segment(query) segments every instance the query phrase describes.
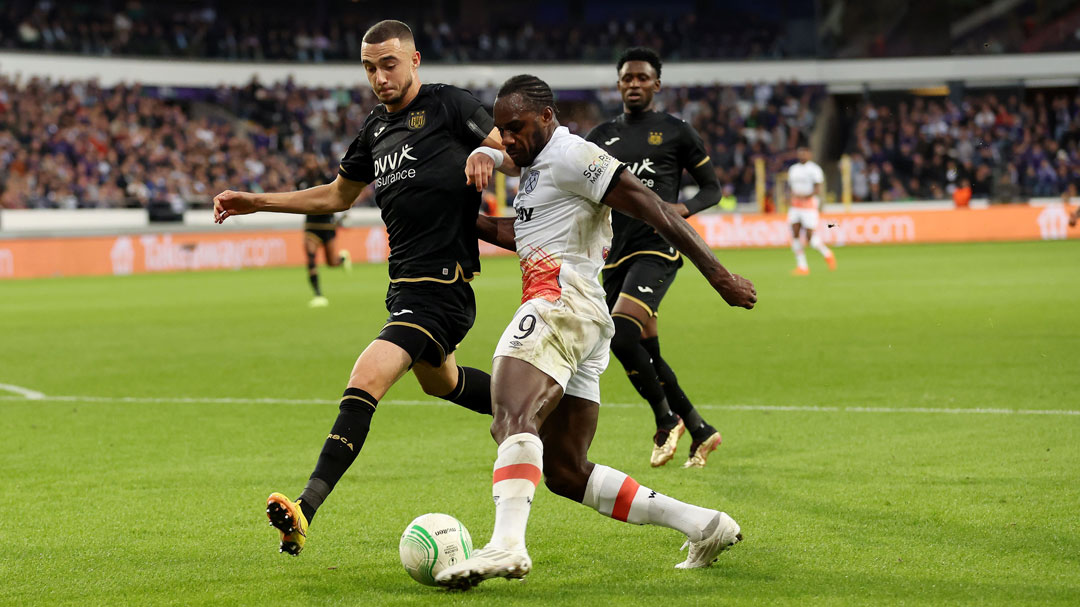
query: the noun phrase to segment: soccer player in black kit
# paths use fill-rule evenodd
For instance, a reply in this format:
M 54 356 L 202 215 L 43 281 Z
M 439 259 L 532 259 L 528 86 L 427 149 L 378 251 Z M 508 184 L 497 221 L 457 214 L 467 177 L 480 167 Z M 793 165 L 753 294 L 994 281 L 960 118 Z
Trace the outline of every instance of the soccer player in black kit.
M 371 27 L 362 38 L 361 58 L 370 83 L 381 104 L 374 108 L 340 163 L 338 176 L 332 183 L 291 193 L 257 194 L 226 191 L 215 197 L 215 220 L 220 223 L 230 216 L 258 211 L 322 214 L 349 209 L 368 182 L 375 184 L 375 199 L 388 230 L 390 284 L 385 302 L 390 315 L 380 334 L 358 357 L 341 400 L 339 414 L 326 440 L 308 484 L 294 503 L 281 493 L 272 493 L 267 502 L 269 522 L 281 532 L 280 550 L 295 555 L 303 549 L 311 518 L 362 448 L 379 400 L 411 368 L 424 391 L 481 413 L 491 414 L 490 375 L 480 370 L 457 366 L 453 352 L 474 323 L 475 300 L 469 283 L 480 269 L 476 225 L 481 193 L 467 184 L 463 174 L 467 156 L 477 145 L 502 146 L 492 118 L 467 91 L 443 84 L 420 84 L 417 68 L 421 62 L 410 28 L 400 21 L 386 20 Z
M 650 462 L 653 467 L 662 466 L 673 458 L 680 437 L 687 429 L 693 437 L 689 457 L 683 468 L 702 467 L 721 441 L 721 434 L 701 417 L 679 385 L 675 374 L 660 354 L 657 327 L 658 307 L 683 262 L 680 253 L 645 223 L 615 210 L 612 214 L 613 239 L 602 277 L 616 331 L 610 348 L 625 369 L 631 383 L 652 408 L 657 426 Z M 631 171 L 664 201 L 677 201 L 682 170 L 687 170 L 700 189 L 694 197 L 675 206 L 684 218 L 719 202 L 722 190 L 700 136 L 684 121 L 654 109 L 654 96 L 660 90 L 661 60 L 652 49 L 637 47 L 625 50 L 618 61 L 618 86 L 625 112 L 593 129 L 586 138 L 628 165 Z
M 307 216 L 304 227 L 304 244 L 309 280 L 315 295 L 309 303 L 310 307 L 326 307 L 330 302 L 322 293 L 319 281 L 319 273 L 317 263 L 317 255 L 320 247 L 323 251 L 326 264 L 331 267 L 343 267 L 347 272 L 351 272 L 351 257 L 349 251 L 338 247 L 336 238 L 338 223 L 333 214 Z M 314 154 L 306 153 L 303 159 L 303 166 L 296 182 L 296 190 L 303 190 L 322 184 L 325 180 L 322 168 Z

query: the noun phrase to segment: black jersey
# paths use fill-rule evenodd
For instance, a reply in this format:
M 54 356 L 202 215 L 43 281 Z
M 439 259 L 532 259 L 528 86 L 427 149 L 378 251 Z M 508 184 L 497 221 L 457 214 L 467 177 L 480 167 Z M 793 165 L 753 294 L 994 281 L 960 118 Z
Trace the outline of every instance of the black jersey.
M 597 126 L 589 133 L 586 139 L 598 145 L 624 163 L 646 185 L 665 201 L 673 203 L 678 201 L 679 186 L 683 169 L 689 170 L 710 162 L 701 137 L 684 121 L 666 113 L 649 111 L 639 115 L 623 114 Z M 610 266 L 633 253 L 643 251 L 655 252 L 674 259 L 678 257 L 677 251 L 649 226 L 641 221 L 616 211 L 612 213 L 613 242 L 607 260 Z
M 327 214 L 323 215 L 308 215 L 304 226 L 305 230 L 336 230 L 337 226 L 337 223 L 333 214 Z
M 373 109 L 339 165 L 339 174 L 346 179 L 375 184 L 375 200 L 387 229 L 390 249 L 389 270 L 391 281 L 431 280 L 451 282 L 461 279 L 470 280 L 480 267 L 475 223 L 482 195 L 465 182 L 464 167 L 468 154 L 485 139 L 493 127 L 493 120 L 477 99 L 465 90 L 442 84 L 424 84 L 411 104 L 399 111 L 390 113 L 382 103 Z
M 324 214 L 322 215 L 307 215 L 305 222 L 305 230 L 336 230 L 336 222 L 333 214 Z M 320 185 L 326 182 L 316 173 L 302 173 L 295 183 L 295 189 L 299 191 Z

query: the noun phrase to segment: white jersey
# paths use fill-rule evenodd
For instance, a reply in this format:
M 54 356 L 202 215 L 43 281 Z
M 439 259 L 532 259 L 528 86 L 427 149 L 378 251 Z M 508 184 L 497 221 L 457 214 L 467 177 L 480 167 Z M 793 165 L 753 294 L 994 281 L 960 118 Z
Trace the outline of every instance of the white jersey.
M 824 175 L 821 167 L 812 161 L 804 163 L 796 163 L 789 168 L 788 175 L 788 181 L 791 192 L 793 196 L 802 197 L 808 197 L 814 195 L 814 187 L 815 185 L 824 183 Z
M 566 127 L 558 127 L 531 166 L 522 168 L 518 194 L 513 203 L 517 216 L 515 223 L 515 239 L 523 276 L 523 303 L 538 298 L 555 301 L 568 298 L 578 313 L 603 324 L 611 324 L 603 288 L 599 278 L 612 240 L 610 207 L 600 203 L 621 163 L 598 146 L 570 133 Z

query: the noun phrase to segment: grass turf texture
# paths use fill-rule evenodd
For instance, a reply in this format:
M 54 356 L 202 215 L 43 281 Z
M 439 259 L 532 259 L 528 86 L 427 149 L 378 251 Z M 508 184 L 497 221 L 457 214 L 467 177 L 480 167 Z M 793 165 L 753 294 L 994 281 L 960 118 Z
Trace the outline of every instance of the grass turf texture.
M 1080 410 L 1076 364 L 1079 242 L 839 249 L 840 271 L 829 274 L 811 255 L 813 275 L 794 279 L 789 251 L 723 251 L 727 266 L 756 280 L 761 301 L 753 312 L 728 309 L 691 267 L 683 269 L 661 311 L 661 345 L 685 388 L 726 439 L 704 470 L 680 470 L 690 444 L 685 437 L 675 461 L 661 469 L 647 467 L 652 416 L 646 405 L 604 407 L 591 458 L 630 473 L 642 484 L 685 500 L 726 510 L 740 522 L 747 539 L 708 570 L 676 571 L 682 537 L 670 530 L 621 524 L 539 489 L 528 531 L 535 570 L 524 584 L 491 581 L 466 594 L 450 594 L 414 583 L 398 565 L 397 539 L 407 523 L 422 512 L 443 511 L 461 518 L 480 547 L 491 531 L 490 472 L 495 450 L 482 417 L 425 397 L 410 376 L 391 391 L 382 404 L 365 450 L 314 521 L 307 549 L 298 559 L 277 554 L 277 533 L 267 526 L 262 503 L 272 490 L 297 495 L 314 463 L 354 357 L 382 326 L 385 268 L 360 265 L 352 276 L 324 271 L 328 309 L 309 310 L 303 269 L 0 282 L 0 381 L 55 395 L 115 398 L 29 401 L 0 393 L 0 476 L 3 480 L 0 604 L 352 605 L 865 604 L 1076 604 L 1080 599 L 1080 448 L 1080 416 L 919 412 L 919 408 Z M 487 368 L 495 341 L 517 305 L 520 275 L 512 259 L 487 260 L 476 287 L 480 318 L 459 352 L 459 362 Z M 638 399 L 614 359 L 601 387 L 608 403 L 638 403 Z M 168 398 L 313 399 L 322 403 L 169 402 Z M 790 406 L 838 407 L 823 411 L 756 408 Z M 852 407 L 889 407 L 899 412 L 858 412 Z

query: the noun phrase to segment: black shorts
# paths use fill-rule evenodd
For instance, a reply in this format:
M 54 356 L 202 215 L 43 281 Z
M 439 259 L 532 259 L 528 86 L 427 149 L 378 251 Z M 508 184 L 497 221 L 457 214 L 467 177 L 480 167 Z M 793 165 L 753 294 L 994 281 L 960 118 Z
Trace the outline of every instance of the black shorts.
M 476 309 L 474 294 L 470 284 L 460 280 L 450 284 L 428 281 L 391 283 L 387 293 L 386 306 L 391 315 L 377 338 L 396 344 L 410 353 L 414 362 L 422 360 L 438 368 L 464 339 L 474 322 Z
M 682 263 L 681 257 L 674 260 L 655 254 L 643 253 L 624 258 L 617 266 L 603 270 L 603 284 L 609 311 L 613 310 L 619 298 L 625 298 L 644 308 L 650 316 L 656 316 L 662 299 L 673 282 Z
M 324 245 L 328 243 L 336 237 L 336 229 L 305 229 L 305 238 L 314 238 Z

